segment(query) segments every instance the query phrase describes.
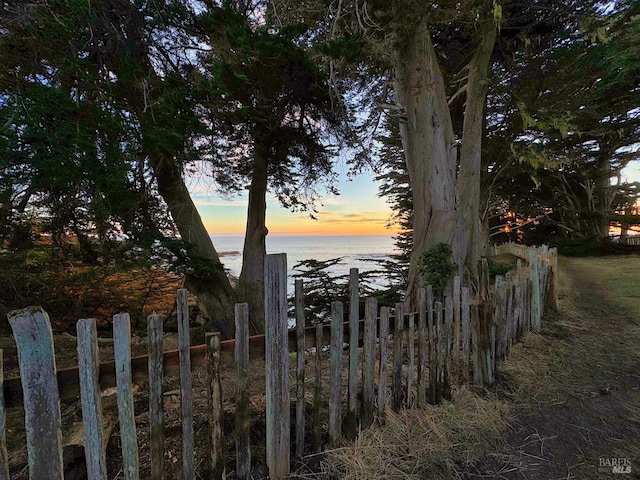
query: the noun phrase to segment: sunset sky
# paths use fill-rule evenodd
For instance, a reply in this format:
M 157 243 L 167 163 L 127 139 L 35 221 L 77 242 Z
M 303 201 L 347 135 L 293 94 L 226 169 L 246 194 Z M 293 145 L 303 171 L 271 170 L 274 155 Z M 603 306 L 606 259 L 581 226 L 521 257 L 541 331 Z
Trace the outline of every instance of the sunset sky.
M 372 234 L 391 235 L 396 232 L 385 227 L 391 212 L 385 201 L 377 196 L 378 186 L 370 174 L 363 174 L 349 182 L 345 175 L 341 173 L 338 187 L 342 195 L 324 197 L 317 207 L 317 220 L 312 220 L 307 212 L 292 212 L 279 206 L 273 197 L 269 196 L 267 208 L 267 224 L 270 234 L 296 234 L 311 235 Z M 247 194 L 227 200 L 218 196 L 201 181 L 192 184 L 189 188 L 207 229 L 211 234 L 231 234 L 244 233 L 246 222 Z
M 366 235 L 370 234 L 393 235 L 397 230 L 384 227 L 392 212 L 384 200 L 378 197 L 378 185 L 370 174 L 366 173 L 349 182 L 345 174 L 341 174 L 338 185 L 341 195 L 324 197 L 318 205 L 317 220 L 312 220 L 306 212 L 291 212 L 279 206 L 271 195 L 268 200 L 267 213 L 267 224 L 270 234 L 331 235 L 353 234 Z M 246 224 L 247 194 L 230 199 L 222 198 L 204 184 L 204 180 L 198 180 L 189 186 L 198 209 L 209 232 L 218 235 L 244 233 Z M 634 163 L 624 171 L 623 178 L 630 181 L 640 181 L 640 164 Z

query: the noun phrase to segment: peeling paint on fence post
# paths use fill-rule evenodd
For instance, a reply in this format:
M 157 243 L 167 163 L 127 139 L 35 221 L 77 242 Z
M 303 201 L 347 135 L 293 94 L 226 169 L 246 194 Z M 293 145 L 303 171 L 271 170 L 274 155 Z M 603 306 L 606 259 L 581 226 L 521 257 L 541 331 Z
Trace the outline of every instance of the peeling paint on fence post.
M 103 445 L 102 407 L 99 382 L 99 357 L 96 326 L 94 318 L 80 319 L 76 324 L 79 375 L 84 435 L 84 448 L 88 478 L 99 480 L 107 478 L 106 460 Z
M 330 359 L 330 384 L 329 407 L 329 444 L 334 447 L 340 444 L 341 438 L 341 393 L 342 377 L 343 335 L 343 306 L 342 302 L 336 301 L 331 303 L 331 336 Z
M 296 456 L 300 461 L 304 455 L 305 423 L 305 326 L 304 303 L 303 280 L 297 279 L 295 282 L 295 308 L 297 343 L 297 369 L 296 391 L 297 395 L 296 402 Z
M 266 392 L 267 396 L 266 427 L 266 448 L 267 464 L 270 478 L 278 480 L 283 478 L 290 472 L 290 398 L 288 380 L 289 361 L 288 354 L 288 338 L 287 331 L 288 327 L 287 304 L 287 275 L 286 254 L 272 254 L 265 257 L 265 278 L 264 285 L 265 291 L 266 355 Z
M 235 304 L 235 341 L 234 354 L 236 373 L 236 411 L 235 415 L 236 437 L 236 477 L 240 480 L 246 480 L 250 478 L 251 472 L 250 427 L 249 386 L 249 338 L 250 334 L 249 327 L 249 312 L 248 303 Z
M 63 479 L 62 442 L 60 408 L 52 333 L 49 318 L 46 312 L 37 306 L 9 313 L 8 317 L 18 349 L 20 372 L 22 381 L 30 478 L 40 478 L 43 472 L 47 472 L 47 479 Z
M 223 436 L 223 418 L 222 391 L 220 373 L 220 357 L 221 353 L 220 338 L 221 333 L 217 332 L 213 333 L 207 331 L 205 338 L 207 365 L 207 380 L 208 388 L 207 390 L 209 402 L 208 409 L 208 433 L 210 444 L 209 464 L 211 472 L 210 478 L 214 480 L 221 480 L 225 478 L 225 470 Z M 236 478 L 242 478 L 238 472 Z
M 377 325 L 377 300 L 372 297 L 366 298 L 365 309 L 365 322 L 364 327 L 363 350 L 362 383 L 362 428 L 368 427 L 373 423 L 374 417 L 374 399 L 375 401 L 374 387 L 375 365 L 376 351 L 375 345 Z
M 3 355 L 2 349 L 0 349 L 0 480 L 10 480 L 9 473 L 8 454 L 6 446 L 6 414 L 4 398 Z
M 151 479 L 156 480 L 164 479 L 164 411 L 162 387 L 163 383 L 163 315 L 154 314 L 149 316 L 147 328 L 148 336 L 148 345 L 149 401 L 149 425 L 150 447 Z
M 134 412 L 131 373 L 131 346 L 130 341 L 131 335 L 129 314 L 124 313 L 113 316 L 113 332 L 116 375 L 118 412 L 120 428 L 124 478 L 128 480 L 139 480 L 139 467 L 138 448 Z

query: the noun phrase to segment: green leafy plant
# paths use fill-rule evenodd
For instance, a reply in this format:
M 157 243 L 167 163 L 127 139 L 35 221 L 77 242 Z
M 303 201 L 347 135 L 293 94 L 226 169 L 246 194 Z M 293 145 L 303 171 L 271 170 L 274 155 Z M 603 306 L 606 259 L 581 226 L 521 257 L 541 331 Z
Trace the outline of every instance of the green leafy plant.
M 436 296 L 441 296 L 445 288 L 457 271 L 457 266 L 452 260 L 452 251 L 449 245 L 441 242 L 425 250 L 420 257 L 419 267 L 423 274 L 424 285 L 432 285 Z

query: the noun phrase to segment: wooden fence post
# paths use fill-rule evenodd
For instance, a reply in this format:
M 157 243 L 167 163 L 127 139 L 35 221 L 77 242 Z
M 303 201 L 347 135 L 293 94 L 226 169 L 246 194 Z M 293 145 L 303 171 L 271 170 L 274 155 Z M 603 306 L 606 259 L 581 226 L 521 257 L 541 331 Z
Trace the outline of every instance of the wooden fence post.
M 164 412 L 162 387 L 163 383 L 163 316 L 154 314 L 148 317 L 148 345 L 149 400 L 149 420 L 151 479 L 160 480 L 164 478 Z
M 234 352 L 236 383 L 235 441 L 236 449 L 236 477 L 240 480 L 246 480 L 250 478 L 251 474 L 250 423 L 249 386 L 249 338 L 250 334 L 249 327 L 249 310 L 248 303 L 235 304 L 235 343 Z
M 40 478 L 45 471 L 48 479 L 63 479 L 62 442 L 59 398 L 52 333 L 49 318 L 46 312 L 37 306 L 11 312 L 8 316 L 18 349 L 20 372 L 22 381 L 30 478 Z
M 94 318 L 79 320 L 76 325 L 79 375 L 79 379 L 81 394 L 82 414 L 84 434 L 84 448 L 88 478 L 99 480 L 107 480 L 106 460 L 103 445 L 102 407 L 99 382 L 99 357 L 96 326 Z
M 419 305 L 418 328 L 418 385 L 417 406 L 422 409 L 426 403 L 426 396 L 428 379 L 427 372 L 428 358 L 427 335 L 427 322 L 426 318 L 427 314 L 426 295 L 425 289 L 421 288 L 419 292 Z
M 452 381 L 458 378 L 460 374 L 460 346 L 461 324 L 461 280 L 459 276 L 455 276 L 453 284 L 453 325 L 452 350 L 453 359 L 452 357 L 453 370 Z
M 483 378 L 482 371 L 481 362 L 483 358 L 479 349 L 479 307 L 477 304 L 473 304 L 471 310 L 471 334 L 472 350 L 473 362 L 472 360 L 473 368 L 473 383 L 476 385 L 482 385 Z
M 453 320 L 454 316 L 453 299 L 450 297 L 445 297 L 444 308 L 444 348 L 443 350 L 445 358 L 445 376 L 444 381 L 445 387 L 444 391 L 448 399 L 450 392 L 450 387 L 453 381 L 454 374 L 453 373 L 453 344 L 452 340 L 453 334 Z
M 181 404 L 182 420 L 183 471 L 182 476 L 182 480 L 191 480 L 195 478 L 194 455 L 194 432 L 193 423 L 191 369 L 190 346 L 189 311 L 187 297 L 188 293 L 186 289 L 179 289 L 177 293 L 177 308 L 179 347 Z
M 388 348 L 389 318 L 389 307 L 382 307 L 380 311 L 379 342 L 379 347 L 380 353 L 378 394 L 377 398 L 378 414 L 379 420 L 381 423 L 384 416 L 387 396 L 387 375 Z
M 209 401 L 208 410 L 208 422 L 209 426 L 208 430 L 210 445 L 209 463 L 211 472 L 211 478 L 214 480 L 222 480 L 225 476 L 225 470 L 223 436 L 223 419 L 222 392 L 220 374 L 220 355 L 221 351 L 220 342 L 220 332 L 215 333 L 207 332 L 205 335 L 205 343 L 206 347 L 208 396 Z M 235 478 L 240 478 L 239 474 Z
M 462 360 L 461 364 L 462 372 L 462 377 L 465 383 L 469 384 L 470 376 L 470 367 L 469 363 L 470 359 L 470 350 L 471 332 L 470 325 L 471 321 L 470 314 L 470 296 L 468 287 L 463 287 L 461 290 L 461 329 L 462 351 Z
M 436 370 L 437 374 L 436 389 L 436 403 L 441 403 L 444 388 L 445 372 L 445 364 L 446 360 L 444 347 L 445 343 L 445 326 L 443 320 L 443 306 L 442 302 L 436 301 L 434 304 L 434 319 L 436 351 Z
M 538 264 L 538 259 L 537 257 L 538 253 L 536 248 L 531 248 L 529 252 L 530 275 L 531 285 L 531 325 L 532 331 L 537 332 L 541 329 L 541 324 L 540 291 L 541 291 Z
M 345 419 L 345 436 L 349 439 L 355 438 L 357 427 L 357 396 L 358 374 L 358 355 L 359 333 L 359 273 L 357 268 L 350 269 L 349 292 L 349 362 L 348 385 L 348 398 L 347 413 Z
M 377 300 L 371 297 L 366 299 L 365 308 L 365 316 L 363 348 L 362 387 L 362 409 L 361 413 L 362 417 L 361 423 L 363 428 L 369 427 L 373 423 L 374 415 L 374 402 L 375 398 L 374 387 L 375 365 L 376 352 L 375 352 L 377 313 Z
M 343 336 L 343 306 L 342 302 L 336 301 L 331 303 L 331 335 L 330 358 L 330 385 L 329 408 L 329 444 L 334 447 L 340 444 L 341 438 L 341 396 L 342 374 Z
M 426 288 L 427 327 L 428 331 L 429 353 L 429 402 L 432 404 L 437 404 L 438 374 L 437 337 L 434 322 L 434 310 L 433 287 L 429 284 Z
M 555 310 L 557 310 L 558 306 L 558 257 L 557 248 L 555 247 L 549 250 L 550 259 L 551 263 L 551 283 L 549 295 L 549 306 Z
M 118 411 L 121 437 L 124 476 L 125 480 L 139 480 L 139 467 L 138 448 L 134 412 L 131 370 L 131 334 L 129 314 L 124 313 L 113 316 L 113 329 L 114 351 L 116 374 Z
M 3 355 L 2 349 L 0 349 L 0 480 L 10 480 L 9 466 L 8 461 L 8 454 L 6 446 L 6 414 L 4 398 Z
M 415 314 L 411 313 L 408 318 L 408 357 L 407 380 L 407 388 L 406 405 L 409 409 L 414 401 L 413 391 L 415 367 Z
M 393 345 L 393 362 L 392 385 L 392 404 L 394 411 L 399 411 L 402 404 L 402 374 L 403 352 L 404 309 L 404 303 L 397 303 L 395 307 L 395 319 Z
M 297 362 L 296 391 L 297 395 L 296 404 L 296 456 L 300 461 L 304 455 L 305 423 L 305 322 L 304 307 L 303 280 L 297 279 L 295 282 L 295 310 L 297 341 Z
M 313 449 L 314 453 L 319 453 L 321 449 L 322 427 L 320 414 L 321 408 L 322 372 L 322 359 L 323 337 L 323 326 L 321 322 L 315 324 L 315 371 L 314 394 L 313 417 L 313 425 L 314 429 L 313 436 Z
M 290 398 L 288 377 L 289 365 L 288 348 L 287 281 L 287 267 L 286 254 L 272 254 L 265 257 L 265 312 L 266 334 L 265 340 L 266 354 L 266 392 L 267 396 L 266 427 L 266 448 L 267 464 L 270 478 L 278 480 L 284 478 L 290 471 Z

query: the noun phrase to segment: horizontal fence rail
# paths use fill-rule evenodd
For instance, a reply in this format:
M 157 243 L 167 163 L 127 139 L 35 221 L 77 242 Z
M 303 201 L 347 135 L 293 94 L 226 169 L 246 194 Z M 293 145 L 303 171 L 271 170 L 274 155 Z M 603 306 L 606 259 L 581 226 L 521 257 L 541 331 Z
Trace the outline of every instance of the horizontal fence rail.
M 21 378 L 3 380 L 0 352 L 0 479 L 9 478 L 4 429 L 7 408 L 25 405 L 26 432 L 39 432 L 27 435 L 29 468 L 32 472 L 46 463 L 54 478 L 63 478 L 59 398 L 81 395 L 85 435 L 84 444 L 87 467 L 91 478 L 105 478 L 105 414 L 100 403 L 100 390 L 117 384 L 123 478 L 134 479 L 140 476 L 132 383 L 149 383 L 150 479 L 165 479 L 162 386 L 164 376 L 180 373 L 182 405 L 183 479 L 196 479 L 191 377 L 193 368 L 206 365 L 208 406 L 208 469 L 213 479 L 226 477 L 224 418 L 220 359 L 221 351 L 234 352 L 235 402 L 234 414 L 235 478 L 252 477 L 252 422 L 256 420 L 250 404 L 248 373 L 251 358 L 265 358 L 266 422 L 264 460 L 271 478 L 283 478 L 290 472 L 293 460 L 354 438 L 359 430 L 384 421 L 387 409 L 420 408 L 449 397 L 453 387 L 466 383 L 489 385 L 495 380 L 496 362 L 505 357 L 511 345 L 530 331 L 540 331 L 545 310 L 557 304 L 557 252 L 544 246 L 535 248 L 508 244 L 496 246 L 494 252 L 518 256 L 517 268 L 489 283 L 488 261 L 482 260 L 477 296 L 456 277 L 446 297 L 436 299 L 430 286 L 421 290 L 413 310 L 403 303 L 379 307 L 375 298 L 364 299 L 364 319 L 359 319 L 358 274 L 351 269 L 349 304 L 331 302 L 331 322 L 304 327 L 303 281 L 296 281 L 294 299 L 296 328 L 287 332 L 286 255 L 267 255 L 265 273 L 265 300 L 266 336 L 249 337 L 249 312 L 246 304 L 235 305 L 236 339 L 221 342 L 218 334 L 207 334 L 205 346 L 190 347 L 186 291 L 180 290 L 177 296 L 180 326 L 180 350 L 162 353 L 163 317 L 156 314 L 148 317 L 149 355 L 131 358 L 129 316 L 123 313 L 114 317 L 115 362 L 98 365 L 95 320 L 83 319 L 78 322 L 78 347 L 81 368 L 56 371 L 50 323 L 44 310 L 31 308 L 9 314 L 20 357 Z M 33 408 L 46 408 L 44 415 Z

